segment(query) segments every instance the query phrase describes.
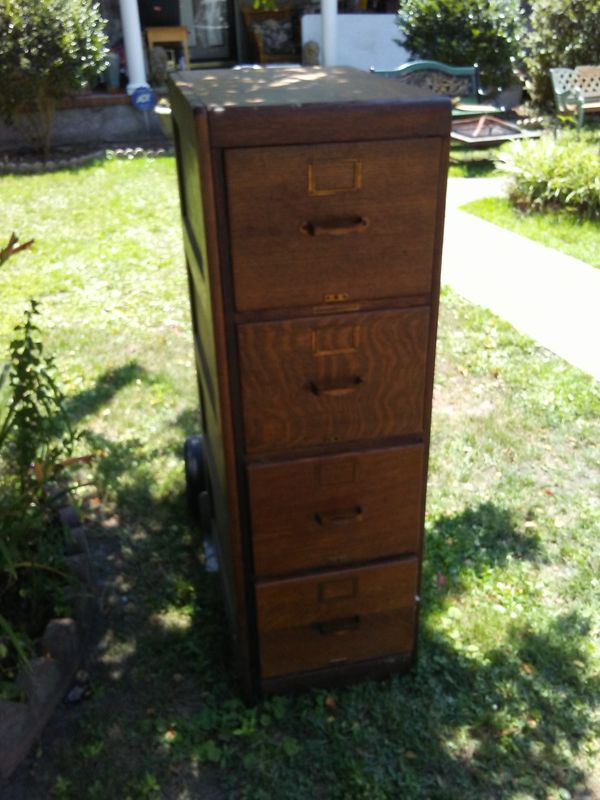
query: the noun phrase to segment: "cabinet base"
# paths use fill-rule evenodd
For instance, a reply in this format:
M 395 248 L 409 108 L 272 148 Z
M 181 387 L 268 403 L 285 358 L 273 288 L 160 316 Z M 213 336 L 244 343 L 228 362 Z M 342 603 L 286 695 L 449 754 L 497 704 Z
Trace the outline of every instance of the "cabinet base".
M 267 697 L 274 694 L 299 692 L 311 688 L 335 688 L 361 680 L 379 680 L 394 674 L 407 672 L 414 666 L 414 653 L 410 652 L 380 659 L 348 663 L 344 665 L 337 664 L 331 667 L 297 674 L 271 678 L 263 681 L 261 685 L 261 697 Z

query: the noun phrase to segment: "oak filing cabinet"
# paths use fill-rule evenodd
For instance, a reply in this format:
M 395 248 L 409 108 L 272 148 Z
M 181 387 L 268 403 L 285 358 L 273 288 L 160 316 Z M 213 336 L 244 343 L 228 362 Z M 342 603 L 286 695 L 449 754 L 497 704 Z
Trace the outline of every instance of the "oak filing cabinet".
M 187 491 L 214 532 L 239 673 L 247 700 L 291 688 L 380 675 L 408 668 L 414 659 L 450 121 L 450 103 L 390 80 L 347 68 L 186 71 L 172 75 L 171 96 L 200 400 L 202 435 L 186 442 Z

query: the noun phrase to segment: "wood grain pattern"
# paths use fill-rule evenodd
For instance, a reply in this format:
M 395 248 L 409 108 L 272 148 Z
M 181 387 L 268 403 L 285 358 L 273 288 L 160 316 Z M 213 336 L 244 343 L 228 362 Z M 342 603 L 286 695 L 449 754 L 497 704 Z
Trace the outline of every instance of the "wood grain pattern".
M 281 452 L 311 445 L 342 441 L 350 442 L 419 433 L 423 430 L 423 411 L 429 312 L 428 308 L 413 308 L 400 311 L 342 315 L 280 322 L 239 325 L 238 329 L 246 451 L 250 454 Z M 329 336 L 334 342 L 336 332 L 341 333 L 343 343 L 349 327 L 359 327 L 360 346 L 352 351 L 320 355 L 314 353 L 314 335 Z
M 258 584 L 256 588 L 262 678 L 299 672 L 354 660 L 361 660 L 410 651 L 413 647 L 418 563 L 416 557 L 352 570 L 339 570 L 308 577 Z
M 414 89 L 402 90 L 392 81 L 345 68 L 288 70 L 192 72 L 174 75 L 171 90 L 196 355 L 221 566 L 235 658 L 247 701 L 255 701 L 261 693 L 332 681 L 332 676 L 364 677 L 407 668 L 414 658 L 429 426 L 451 104 Z
M 430 292 L 433 261 L 433 241 L 431 235 L 437 211 L 437 195 L 422 188 L 434 183 L 439 170 L 440 139 L 426 139 L 294 147 L 251 148 L 226 151 L 226 161 L 235 300 L 236 308 L 241 311 L 281 307 L 308 306 L 323 303 L 330 296 L 342 296 L 348 301 L 385 298 Z
M 248 470 L 250 497 L 254 567 L 256 576 L 283 575 L 313 568 L 340 565 L 417 552 L 420 542 L 423 484 L 422 477 L 424 453 L 421 444 L 404 447 L 250 466 Z

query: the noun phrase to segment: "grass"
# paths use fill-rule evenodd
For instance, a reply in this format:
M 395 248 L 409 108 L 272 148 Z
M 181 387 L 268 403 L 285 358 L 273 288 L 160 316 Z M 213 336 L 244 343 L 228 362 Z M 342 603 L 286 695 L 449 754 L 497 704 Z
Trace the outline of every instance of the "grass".
M 541 349 L 490 314 L 445 291 L 441 308 L 428 497 L 419 664 L 411 674 L 334 691 L 316 690 L 246 708 L 236 695 L 217 577 L 198 570 L 184 508 L 181 448 L 184 436 L 199 429 L 173 159 L 108 162 L 71 173 L 2 179 L 0 216 L 23 237 L 36 236 L 36 247 L 0 271 L 2 349 L 30 294 L 40 298 L 47 351 L 55 353 L 73 417 L 89 431 L 85 445 L 103 454 L 95 471 L 102 503 L 94 495 L 86 500 L 100 585 L 103 625 L 90 669 L 95 695 L 76 709 L 59 711 L 23 779 L 28 800 L 47 798 L 168 798 L 209 797 L 350 800 L 588 799 L 599 795 L 600 567 L 597 542 L 600 529 L 600 387 L 592 379 Z
M 536 212 L 524 212 L 517 209 L 506 199 L 498 198 L 486 198 L 466 204 L 462 209 L 500 226 L 586 262 L 596 268 L 600 268 L 600 223 L 592 220 L 587 220 L 565 212 L 554 211 Z

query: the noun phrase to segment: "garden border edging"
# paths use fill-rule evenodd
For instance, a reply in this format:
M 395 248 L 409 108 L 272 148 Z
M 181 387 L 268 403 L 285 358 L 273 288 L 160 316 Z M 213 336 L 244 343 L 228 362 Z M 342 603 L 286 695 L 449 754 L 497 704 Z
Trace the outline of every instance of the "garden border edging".
M 57 516 L 66 534 L 66 561 L 70 569 L 82 582 L 71 597 L 74 607 L 74 618 L 52 619 L 47 625 L 41 640 L 41 656 L 30 661 L 27 667 L 20 670 L 17 679 L 17 684 L 27 696 L 26 702 L 0 700 L 0 777 L 8 779 L 25 758 L 34 742 L 40 735 L 58 705 L 66 694 L 81 661 L 86 645 L 86 631 L 91 630 L 91 622 L 97 610 L 97 605 L 92 592 L 92 580 L 86 535 L 77 511 L 72 505 L 66 505 L 59 509 Z

